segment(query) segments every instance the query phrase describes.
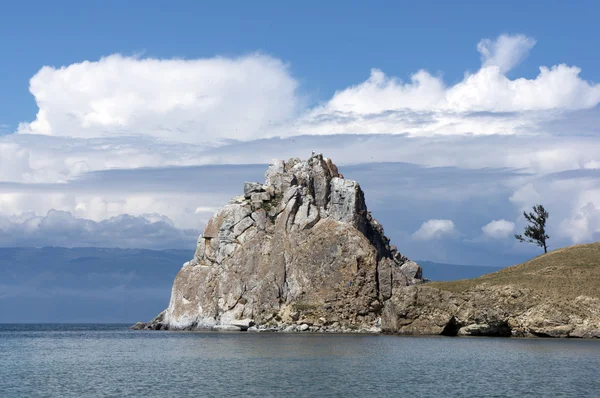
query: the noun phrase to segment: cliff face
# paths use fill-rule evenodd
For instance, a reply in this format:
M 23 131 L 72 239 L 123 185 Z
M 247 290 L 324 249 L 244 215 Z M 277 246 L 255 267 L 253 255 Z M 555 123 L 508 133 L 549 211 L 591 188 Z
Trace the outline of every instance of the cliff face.
M 146 327 L 154 329 L 217 329 L 228 330 L 263 329 L 297 331 L 380 331 L 380 314 L 386 302 L 398 291 L 409 285 L 421 282 L 421 267 L 401 255 L 384 234 L 383 228 L 368 212 L 362 190 L 357 182 L 344 179 L 332 161 L 314 153 L 308 160 L 273 161 L 265 173 L 265 184 L 245 182 L 243 195 L 234 198 L 211 218 L 199 239 L 194 258 L 183 266 L 174 283 L 169 307 Z
M 391 301 L 387 303 L 382 316 L 382 331 L 387 332 L 408 335 L 487 336 L 514 337 L 561 337 L 600 338 L 600 298 L 580 295 L 567 302 L 559 302 L 539 294 L 533 289 L 511 284 L 502 286 L 492 286 L 484 283 L 463 292 L 451 292 L 430 286 L 413 286 L 395 295 Z
M 438 334 L 453 335 L 600 338 L 600 243 L 560 249 L 538 257 L 528 262 L 473 279 L 413 286 L 397 291 L 387 303 L 382 315 L 382 329 L 386 332 L 402 334 Z

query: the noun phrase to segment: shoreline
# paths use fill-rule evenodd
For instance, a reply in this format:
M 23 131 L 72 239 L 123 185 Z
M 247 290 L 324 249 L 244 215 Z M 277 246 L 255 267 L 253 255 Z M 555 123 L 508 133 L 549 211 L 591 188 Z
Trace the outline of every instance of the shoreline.
M 561 340 L 583 340 L 600 341 L 600 338 L 595 336 L 590 337 L 537 335 L 533 333 L 521 332 L 509 335 L 457 335 L 414 333 L 400 333 L 381 330 L 370 330 L 364 329 L 356 330 L 339 328 L 335 329 L 331 328 L 323 330 L 309 330 L 311 329 L 301 330 L 298 328 L 291 329 L 290 326 L 299 326 L 297 325 L 289 325 L 285 327 L 250 327 L 244 330 L 237 328 L 235 329 L 229 326 L 208 328 L 195 328 L 173 329 L 167 327 L 153 328 L 150 324 L 139 322 L 129 327 L 129 329 L 135 331 L 156 331 L 180 333 L 217 333 L 238 334 L 242 333 L 259 334 L 299 334 L 322 335 L 363 335 L 386 336 L 413 337 L 437 337 L 460 338 L 489 338 L 512 339 L 527 339 L 536 340 L 540 339 Z

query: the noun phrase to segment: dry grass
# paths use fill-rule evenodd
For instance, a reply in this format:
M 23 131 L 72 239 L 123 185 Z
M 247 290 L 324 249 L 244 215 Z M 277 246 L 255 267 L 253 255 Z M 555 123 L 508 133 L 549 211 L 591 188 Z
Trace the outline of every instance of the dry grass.
M 549 297 L 559 297 L 565 299 L 574 298 L 581 295 L 600 298 L 600 242 L 591 244 L 579 245 L 559 249 L 535 258 L 525 263 L 505 268 L 499 271 L 476 278 L 449 282 L 433 282 L 427 285 L 443 290 L 458 292 L 464 291 L 483 283 L 491 285 L 513 285 L 528 288 L 539 294 Z

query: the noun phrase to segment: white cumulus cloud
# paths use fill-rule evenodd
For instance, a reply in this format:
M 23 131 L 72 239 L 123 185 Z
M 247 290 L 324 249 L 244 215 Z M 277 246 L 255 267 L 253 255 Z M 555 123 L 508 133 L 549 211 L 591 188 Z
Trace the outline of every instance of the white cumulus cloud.
M 494 220 L 487 224 L 481 228 L 485 237 L 496 239 L 501 239 L 506 238 L 512 235 L 515 227 L 515 223 L 502 219 L 498 220 Z
M 255 138 L 265 133 L 269 128 L 288 120 L 298 109 L 300 101 L 296 94 L 297 82 L 290 75 L 285 64 L 275 58 L 258 54 L 235 58 L 217 58 L 189 60 L 179 59 L 160 59 L 129 57 L 116 54 L 92 62 L 86 61 L 59 68 L 44 66 L 30 81 L 30 89 L 39 108 L 36 118 L 32 123 L 21 123 L 17 132 L 22 133 L 88 138 L 94 137 L 145 135 L 178 142 L 202 142 L 225 138 Z
M 576 202 L 571 208 L 569 214 L 564 217 L 557 229 L 562 237 L 568 237 L 574 243 L 581 243 L 600 240 L 600 181 L 596 181 L 596 187 L 591 189 L 580 189 L 576 196 Z
M 508 78 L 506 73 L 526 56 L 536 41 L 523 35 L 503 35 L 494 40 L 486 39 L 479 42 L 478 49 L 482 55 L 482 66 L 477 72 L 466 74 L 463 80 L 451 86 L 446 85 L 442 78 L 421 70 L 412 75 L 409 81 L 405 82 L 378 69 L 372 69 L 369 77 L 366 81 L 339 91 L 325 104 L 309 112 L 297 122 L 301 129 L 312 134 L 351 133 L 406 133 L 418 136 L 431 135 L 482 134 L 528 134 L 544 132 L 542 127 L 545 123 L 564 118 L 565 112 L 593 108 L 600 104 L 600 85 L 585 81 L 580 76 L 580 68 L 563 64 L 551 66 L 541 66 L 539 74 L 534 78 Z
M 536 43 L 535 39 L 522 35 L 500 35 L 496 40 L 486 39 L 481 40 L 477 46 L 477 50 L 481 53 L 483 67 L 494 66 L 498 67 L 501 73 L 506 73 L 525 58 Z
M 457 232 L 453 221 L 444 219 L 432 219 L 423 223 L 419 229 L 412 235 L 414 239 L 421 240 L 427 240 L 436 239 L 448 236 L 452 236 Z
M 422 70 L 413 74 L 407 82 L 374 68 L 365 82 L 338 90 L 328 101 L 312 109 L 306 109 L 297 89 L 299 84 L 282 61 L 265 55 L 253 54 L 238 58 L 178 59 L 157 59 L 112 55 L 96 61 L 86 61 L 58 68 L 45 66 L 30 80 L 30 89 L 40 109 L 33 122 L 19 124 L 18 133 L 83 138 L 145 136 L 173 142 L 190 143 L 215 142 L 226 138 L 247 140 L 255 138 L 304 134 L 389 134 L 406 133 L 417 136 L 480 134 L 529 134 L 543 132 L 548 123 L 567 118 L 569 112 L 596 107 L 600 102 L 600 85 L 582 80 L 579 67 L 563 64 L 540 67 L 540 73 L 533 79 L 507 77 L 506 72 L 526 56 L 536 41 L 523 35 L 501 35 L 496 40 L 483 39 L 477 47 L 482 56 L 482 66 L 477 72 L 465 74 L 464 80 L 448 86 L 441 77 Z

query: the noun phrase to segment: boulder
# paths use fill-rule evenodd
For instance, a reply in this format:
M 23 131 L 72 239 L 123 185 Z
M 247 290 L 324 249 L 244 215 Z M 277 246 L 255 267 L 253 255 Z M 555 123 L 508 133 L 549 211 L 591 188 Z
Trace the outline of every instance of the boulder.
M 250 198 L 253 193 L 257 193 L 264 192 L 264 188 L 262 184 L 254 182 L 246 182 L 245 181 L 243 190 L 244 192 L 244 198 L 248 199 L 249 198 Z
M 407 261 L 400 266 L 400 271 L 405 275 L 408 280 L 412 282 L 411 284 L 417 283 L 422 280 L 422 268 L 418 264 L 413 261 Z
M 299 332 L 300 331 L 306 331 L 310 329 L 308 328 L 310 328 L 308 324 L 304 323 L 302 324 L 298 327 Z
M 242 319 L 240 320 L 234 320 L 230 322 L 230 324 L 239 328 L 244 331 L 249 329 L 250 327 L 254 326 L 254 321 L 251 319 Z
M 143 330 L 146 326 L 147 324 L 143 322 L 138 322 L 132 326 L 131 327 L 132 330 Z
M 247 329 L 243 329 L 240 327 L 235 325 L 227 324 L 220 324 L 212 327 L 212 330 L 218 331 L 229 332 L 235 332 L 244 330 L 248 330 Z

